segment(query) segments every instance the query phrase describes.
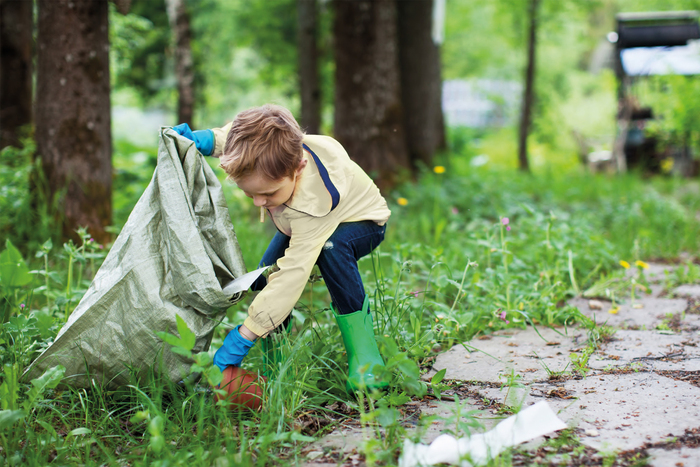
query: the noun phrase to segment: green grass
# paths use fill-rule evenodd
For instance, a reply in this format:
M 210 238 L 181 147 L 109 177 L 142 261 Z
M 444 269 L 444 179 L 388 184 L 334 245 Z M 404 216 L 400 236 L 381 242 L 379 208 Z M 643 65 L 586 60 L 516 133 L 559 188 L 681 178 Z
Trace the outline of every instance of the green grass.
M 19 248 L 4 247 L 6 255 L 22 255 L 23 261 L 0 261 L 2 271 L 22 272 L 23 281 L 1 281 L 3 323 L 0 332 L 0 465 L 260 465 L 297 464 L 304 446 L 318 434 L 304 422 L 339 418 L 335 402 L 347 402 L 365 428 L 363 450 L 368 462 L 392 465 L 408 432 L 401 426 L 398 408 L 412 397 L 443 390 L 439 380 L 427 384 L 419 380 L 419 365 L 456 343 L 506 327 L 569 325 L 586 319 L 564 301 L 603 280 L 623 277 L 619 260 L 677 259 L 682 253 L 698 252 L 700 199 L 697 181 L 668 178 L 642 179 L 634 174 L 616 177 L 586 174 L 578 169 L 560 172 L 543 169 L 530 176 L 502 167 L 473 167 L 469 161 L 483 149 L 474 145 L 475 135 L 451 135 L 454 147 L 441 163 L 448 169 L 441 175 L 427 169 L 416 183 L 404 185 L 387 195 L 392 212 L 386 239 L 376 254 L 359 262 L 375 316 L 375 324 L 392 389 L 381 398 L 366 397 L 364 403 L 348 398 L 344 388 L 344 350 L 329 308 L 329 299 L 322 282 L 309 283 L 294 313 L 297 328 L 282 344 L 287 357 L 265 389 L 265 411 L 252 414 L 231 413 L 214 403 L 207 383 L 178 386 L 154 376 L 112 392 L 99 387 L 79 390 L 60 386 L 61 371 L 51 373 L 29 385 L 16 381 L 26 367 L 51 341 L 88 286 L 105 253 L 84 234 L 82 244 L 62 246 L 48 241 L 50 230 L 13 235 L 12 223 L 37 214 L 30 212 L 25 178 L 11 176 L 27 167 L 3 157 L 2 175 L 6 190 L 15 189 L 15 205 L 4 199 L 0 228 L 2 246 L 9 239 Z M 153 174 L 155 150 L 116 142 L 114 208 L 116 229 L 122 224 Z M 230 185 L 227 194 L 231 215 L 249 269 L 255 266 L 273 232 L 257 220 L 258 211 Z M 700 281 L 697 267 L 690 262 L 668 282 Z M 250 369 L 263 369 L 262 353 L 258 344 L 243 364 Z M 230 323 L 239 322 L 245 316 L 246 300 L 227 311 Z M 218 329 L 212 347 L 220 347 L 225 331 Z M 401 196 L 409 202 L 404 207 L 395 201 Z M 209 358 L 199 363 L 211 370 Z M 501 221 L 507 216 L 509 231 Z

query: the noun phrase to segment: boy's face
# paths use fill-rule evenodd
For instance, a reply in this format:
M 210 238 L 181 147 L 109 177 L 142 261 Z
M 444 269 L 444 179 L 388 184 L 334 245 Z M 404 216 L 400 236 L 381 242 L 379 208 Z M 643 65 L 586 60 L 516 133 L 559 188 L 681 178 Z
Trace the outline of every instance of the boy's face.
M 295 173 L 294 178 L 286 177 L 280 180 L 274 181 L 256 172 L 248 176 L 236 181 L 237 186 L 245 193 L 245 195 L 252 199 L 256 207 L 263 207 L 267 209 L 271 209 L 284 204 L 291 199 L 298 179 L 307 163 L 307 159 L 302 159 L 299 167 Z

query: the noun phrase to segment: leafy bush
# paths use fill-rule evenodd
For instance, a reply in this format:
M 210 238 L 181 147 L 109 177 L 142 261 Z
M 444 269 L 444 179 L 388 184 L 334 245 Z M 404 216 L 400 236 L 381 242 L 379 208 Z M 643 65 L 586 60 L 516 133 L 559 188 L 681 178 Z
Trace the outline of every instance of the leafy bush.
M 42 242 L 53 235 L 55 231 L 54 220 L 49 214 L 49 204 L 41 195 L 41 188 L 43 181 L 39 160 L 33 161 L 36 145 L 32 137 L 26 137 L 21 139 L 21 148 L 8 146 L 0 150 L 0 244 L 4 245 L 8 238 L 21 249 L 34 249 Z

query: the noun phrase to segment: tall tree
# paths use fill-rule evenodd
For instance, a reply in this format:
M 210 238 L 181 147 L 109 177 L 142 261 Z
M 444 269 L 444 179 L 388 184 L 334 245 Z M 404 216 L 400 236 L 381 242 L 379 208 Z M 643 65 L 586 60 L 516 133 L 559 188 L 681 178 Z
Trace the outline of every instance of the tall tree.
M 38 0 L 38 41 L 36 104 L 35 111 L 37 150 L 46 181 L 46 195 L 50 200 L 57 196 L 64 238 L 75 237 L 74 230 L 80 226 L 87 226 L 95 239 L 101 243 L 110 240 L 105 227 L 111 223 L 112 210 L 111 195 L 112 182 L 108 11 L 108 0 Z
M 297 0 L 298 31 L 299 67 L 300 93 L 301 97 L 301 126 L 307 133 L 316 134 L 320 133 L 321 119 L 321 95 L 319 78 L 317 36 L 317 25 L 318 17 L 316 0 Z
M 535 89 L 536 42 L 537 34 L 539 0 L 529 0 L 528 9 L 528 53 L 527 64 L 525 72 L 525 84 L 522 102 L 522 110 L 519 130 L 518 149 L 518 153 L 519 169 L 523 171 L 530 171 L 527 149 L 527 141 L 530 130 L 532 115 L 533 104 L 535 96 Z
M 192 124 L 195 97 L 194 96 L 194 66 L 191 47 L 191 35 L 190 18 L 184 0 L 166 0 L 168 17 L 174 36 L 174 57 L 178 94 L 178 122 Z
M 410 171 L 410 164 L 404 136 L 400 75 L 398 57 L 397 8 L 395 0 L 374 1 L 366 0 L 348 1 L 336 0 L 334 21 L 335 95 L 334 135 L 344 145 L 351 157 L 373 177 L 381 189 L 387 189 L 398 181 L 398 176 L 403 170 Z
M 419 162 L 430 166 L 435 151 L 445 145 L 445 131 L 442 113 L 442 84 L 439 46 L 434 42 L 432 31 L 434 0 L 398 1 L 398 29 L 402 100 L 404 111 L 404 123 L 407 147 L 412 165 L 416 167 Z
M 19 143 L 18 132 L 19 128 L 32 122 L 32 58 L 33 0 L 0 0 L 0 148 L 10 145 L 15 146 Z

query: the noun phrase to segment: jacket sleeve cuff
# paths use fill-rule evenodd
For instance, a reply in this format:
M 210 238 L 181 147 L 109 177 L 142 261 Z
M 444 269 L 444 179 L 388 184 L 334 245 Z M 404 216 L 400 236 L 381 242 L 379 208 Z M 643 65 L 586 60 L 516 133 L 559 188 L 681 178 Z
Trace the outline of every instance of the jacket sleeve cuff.
M 211 155 L 214 157 L 220 157 L 223 153 L 224 148 L 229 131 L 232 125 L 232 122 L 223 127 L 211 129 L 214 136 L 214 147 L 213 151 Z
M 273 329 L 269 329 L 261 326 L 255 321 L 251 317 L 247 317 L 243 324 L 251 331 L 255 334 L 262 338 L 266 337 L 269 333 L 273 331 Z

